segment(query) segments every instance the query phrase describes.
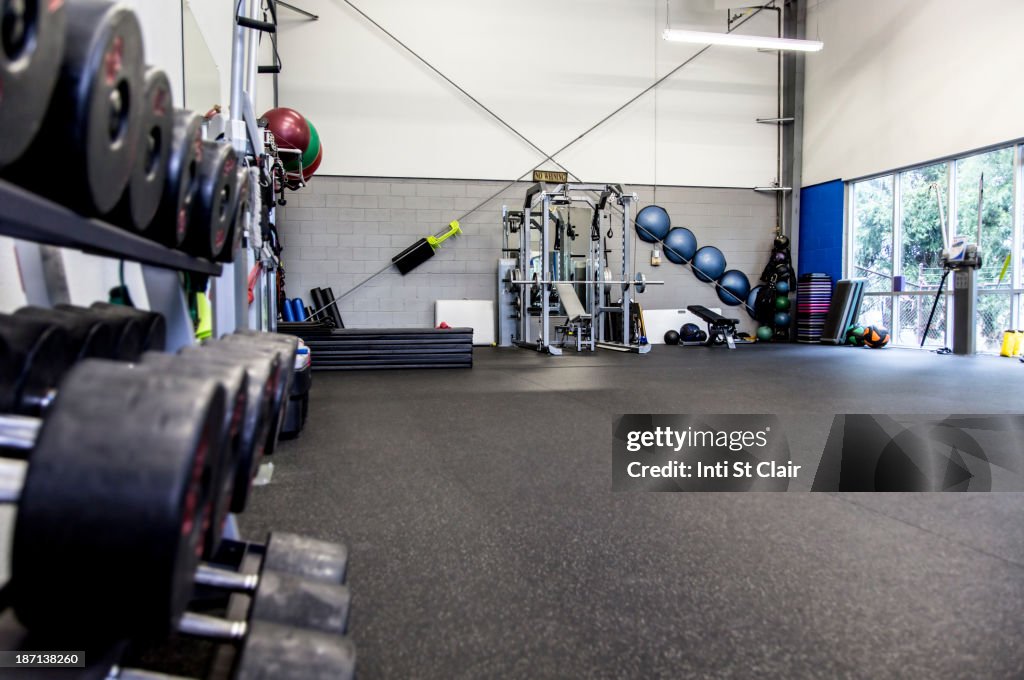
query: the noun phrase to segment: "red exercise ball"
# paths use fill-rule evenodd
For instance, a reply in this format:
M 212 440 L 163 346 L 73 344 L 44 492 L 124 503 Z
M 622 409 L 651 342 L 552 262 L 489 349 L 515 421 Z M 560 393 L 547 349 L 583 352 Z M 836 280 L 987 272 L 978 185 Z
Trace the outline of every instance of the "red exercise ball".
M 296 149 L 300 152 L 304 152 L 310 143 L 311 135 L 309 127 L 304 117 L 298 112 L 293 109 L 284 107 L 279 107 L 267 111 L 263 116 L 268 122 L 268 128 L 273 135 L 279 147 L 286 149 Z
M 323 152 L 323 143 L 321 142 L 319 151 L 316 157 L 310 166 L 303 169 L 303 179 L 308 181 L 317 170 L 322 162 Z

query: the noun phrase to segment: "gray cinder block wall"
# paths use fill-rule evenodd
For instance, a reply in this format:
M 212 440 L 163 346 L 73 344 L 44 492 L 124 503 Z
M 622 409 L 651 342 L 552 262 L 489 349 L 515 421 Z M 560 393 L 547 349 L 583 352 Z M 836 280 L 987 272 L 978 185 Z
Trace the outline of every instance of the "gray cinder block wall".
M 492 181 L 346 177 L 314 177 L 307 188 L 290 195 L 288 205 L 279 209 L 277 225 L 282 243 L 288 297 L 302 297 L 309 305 L 309 288 L 330 285 L 338 296 L 387 264 L 393 256 L 419 238 L 437 232 L 509 183 Z M 496 295 L 496 269 L 502 241 L 501 206 L 520 209 L 528 182 L 509 188 L 461 222 L 463 234 L 448 241 L 431 259 L 404 277 L 391 268 L 342 301 L 340 308 L 347 327 L 432 327 L 435 299 L 494 299 Z M 715 245 L 725 254 L 729 268 L 741 269 L 755 286 L 770 253 L 775 224 L 775 198 L 744 189 L 628 185 L 625 189 L 638 194 L 640 207 L 656 202 L 669 211 L 673 225 L 692 229 L 700 245 Z M 636 252 L 636 271 L 645 272 L 651 280 L 666 280 L 665 286 L 650 286 L 640 300 L 645 309 L 680 308 L 690 304 L 722 306 L 712 286 L 698 281 L 689 268 L 673 264 L 663 257 L 661 267 L 650 266 L 651 246 L 632 237 Z M 749 331 L 754 325 L 740 308 L 733 309 Z M 610 246 L 618 250 L 622 236 L 617 230 Z M 582 225 L 580 238 L 587 238 L 588 225 Z M 616 277 L 619 262 L 612 256 Z

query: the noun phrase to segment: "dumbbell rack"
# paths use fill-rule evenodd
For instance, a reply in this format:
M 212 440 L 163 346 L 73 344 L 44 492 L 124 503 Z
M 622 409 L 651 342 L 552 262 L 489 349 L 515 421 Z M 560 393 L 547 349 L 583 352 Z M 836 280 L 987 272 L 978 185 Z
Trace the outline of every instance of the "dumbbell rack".
M 218 277 L 223 270 L 220 264 L 185 254 L 99 220 L 86 218 L 57 203 L 0 179 L 0 234 L 26 241 L 79 250 L 86 253 L 141 263 L 151 309 L 163 313 L 167 320 L 169 349 L 176 349 L 191 342 L 194 333 L 176 273 L 180 271 Z M 22 271 L 26 288 L 45 285 L 27 272 Z

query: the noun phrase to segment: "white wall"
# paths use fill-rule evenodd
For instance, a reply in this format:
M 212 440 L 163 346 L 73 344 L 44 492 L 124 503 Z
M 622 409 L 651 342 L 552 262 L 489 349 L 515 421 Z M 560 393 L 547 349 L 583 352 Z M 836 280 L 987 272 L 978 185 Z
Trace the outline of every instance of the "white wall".
M 1024 89 L 1019 86 L 1022 63 L 1019 31 L 1024 24 L 1024 2 L 1017 0 L 816 0 L 806 20 L 808 37 L 824 41 L 824 51 L 807 56 L 803 172 L 804 186 L 839 178 L 858 177 L 1019 138 L 1024 136 Z
M 666 42 L 659 37 L 665 26 L 665 0 L 524 0 L 517 2 L 454 0 L 355 0 L 359 7 L 548 152 L 556 150 L 697 51 L 697 46 Z M 315 23 L 280 8 L 280 50 L 285 67 L 281 79 L 281 104 L 298 109 L 318 126 L 325 149 L 320 174 L 455 178 L 514 178 L 543 159 L 539 155 L 339 0 L 300 3 L 321 16 Z M 585 180 L 744 187 L 764 184 L 775 178 L 775 130 L 754 120 L 776 115 L 775 54 L 713 47 L 705 55 L 572 148 L 560 160 Z M 724 30 L 726 12 L 714 10 L 711 0 L 671 0 L 672 26 Z M 775 13 L 764 12 L 739 31 L 775 35 Z

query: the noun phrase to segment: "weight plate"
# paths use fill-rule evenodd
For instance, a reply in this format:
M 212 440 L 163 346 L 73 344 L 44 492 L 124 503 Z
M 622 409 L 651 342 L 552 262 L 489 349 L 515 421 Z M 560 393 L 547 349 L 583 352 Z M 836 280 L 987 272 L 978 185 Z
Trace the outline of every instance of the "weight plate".
M 135 361 L 142 354 L 145 343 L 147 329 L 138 317 L 99 309 L 79 307 L 71 305 L 59 304 L 55 308 L 64 312 L 82 315 L 105 322 L 114 329 L 116 340 L 116 346 L 113 358 L 124 361 Z
M 91 305 L 91 309 L 116 316 L 118 315 L 138 321 L 142 329 L 142 338 L 141 347 L 142 351 L 165 351 L 167 338 L 166 319 L 162 314 L 123 305 L 119 305 L 103 302 L 96 302 Z
M 125 190 L 134 165 L 142 116 L 143 50 L 141 30 L 135 13 L 124 5 L 86 0 L 65 4 L 67 23 L 60 74 L 40 134 L 21 162 L 11 168 L 17 172 L 17 180 L 35 190 L 86 214 L 106 215 L 114 208 Z
M 251 177 L 249 169 L 240 165 L 237 169 L 233 192 L 234 198 L 234 206 L 232 210 L 232 219 L 229 225 L 224 247 L 219 255 L 214 258 L 218 262 L 228 263 L 233 261 L 235 254 L 240 247 L 243 235 L 248 223 L 252 188 L 250 183 Z
M 2 4 L 2 23 L 0 27 L 0 169 L 18 159 L 34 140 L 47 111 L 58 76 L 65 47 L 66 13 L 63 2 L 40 0 L 22 0 L 18 2 L 4 0 Z
M 146 237 L 170 247 L 178 247 L 183 243 L 191 224 L 193 197 L 197 186 L 198 168 L 203 155 L 202 132 L 202 119 L 199 115 L 189 111 L 178 110 L 174 112 L 170 137 L 169 154 L 162 199 L 155 218 L 142 233 Z
M 238 365 L 244 367 L 249 377 L 246 411 L 241 431 L 236 472 L 231 497 L 230 511 L 236 513 L 244 511 L 247 505 L 252 480 L 255 476 L 262 460 L 265 445 L 272 420 L 270 409 L 274 399 L 279 370 L 279 358 L 275 355 L 238 355 L 224 352 L 212 345 L 185 347 L 181 353 L 182 358 L 201 365 L 216 364 Z
M 355 645 L 345 637 L 254 620 L 236 662 L 234 679 L 239 680 L 351 680 L 355 677 L 356 657 Z
M 55 309 L 30 306 L 15 310 L 15 316 L 29 318 L 61 326 L 69 335 L 69 349 L 77 359 L 94 358 L 114 359 L 117 346 L 117 335 L 114 326 L 99 319 Z
M 190 377 L 218 380 L 225 391 L 227 403 L 217 448 L 223 452 L 220 458 L 221 464 L 214 470 L 213 493 L 210 527 L 204 540 L 203 556 L 209 560 L 215 555 L 223 536 L 223 525 L 229 510 L 239 464 L 249 389 L 248 373 L 242 366 L 218 362 L 198 362 L 185 357 L 158 352 L 146 352 L 140 359 L 140 368 Z
M 283 422 L 294 375 L 295 358 L 298 347 L 298 339 L 289 335 L 244 330 L 222 337 L 221 341 L 229 344 L 244 344 L 260 351 L 270 350 L 277 353 L 280 361 L 281 369 L 271 413 L 271 428 L 266 445 L 266 454 L 272 454 L 275 449 L 281 426 Z
M 24 316 L 0 314 L 0 395 L 0 411 L 32 415 L 38 414 L 49 400 L 58 384 L 76 360 L 77 355 L 69 334 L 62 326 L 46 321 Z
M 217 257 L 223 250 L 227 241 L 229 227 L 234 218 L 233 212 L 236 187 L 238 162 L 234 150 L 229 143 L 205 141 L 202 158 L 200 163 L 196 191 L 193 197 L 193 214 L 189 230 L 185 237 L 184 249 L 192 255 L 211 259 Z
M 66 377 L 40 431 L 25 480 L 15 524 L 11 565 L 12 599 L 16 616 L 34 632 L 88 632 L 94 637 L 140 637 L 165 634 L 178 621 L 190 598 L 209 509 L 201 504 L 211 490 L 210 458 L 220 454 L 212 448 L 224 417 L 225 394 L 218 382 L 142 372 L 127 364 L 91 359 L 78 363 Z
M 111 221 L 132 231 L 144 232 L 153 220 L 162 200 L 166 180 L 173 122 L 172 98 L 169 80 L 165 72 L 159 69 L 151 67 L 146 70 L 144 78 L 142 121 L 139 130 L 136 159 L 126 191 L 111 217 Z

